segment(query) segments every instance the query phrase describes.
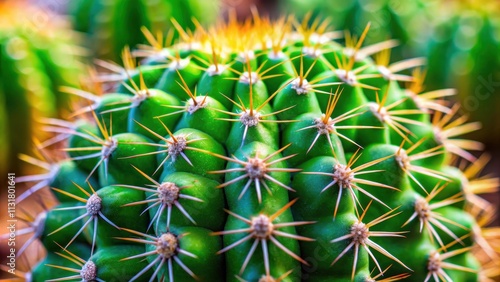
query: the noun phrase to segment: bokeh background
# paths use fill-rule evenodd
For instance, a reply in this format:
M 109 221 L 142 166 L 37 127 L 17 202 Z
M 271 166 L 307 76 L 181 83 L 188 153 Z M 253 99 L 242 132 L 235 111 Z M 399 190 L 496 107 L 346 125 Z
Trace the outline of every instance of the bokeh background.
M 118 62 L 123 46 L 144 43 L 145 39 L 138 27 L 145 26 L 153 30 L 163 30 L 172 29 L 172 23 L 166 15 L 172 16 L 178 24 L 190 28 L 195 27 L 190 15 L 195 16 L 203 26 L 227 18 L 233 11 L 239 20 L 244 21 L 252 16 L 252 8 L 256 8 L 260 14 L 275 18 L 288 14 L 294 15 L 299 19 L 310 17 L 330 20 L 332 30 L 348 30 L 353 34 L 360 34 L 368 22 L 372 24 L 365 44 L 371 44 L 392 38 L 399 40 L 399 45 L 392 50 L 392 62 L 409 57 L 427 57 L 427 68 L 426 91 L 444 88 L 456 88 L 458 94 L 453 99 L 463 104 L 458 113 L 468 115 L 470 121 L 479 121 L 483 125 L 480 129 L 464 136 L 469 139 L 480 140 L 484 145 L 484 151 L 493 157 L 482 173 L 500 176 L 500 16 L 500 0 L 417 0 L 413 1 L 397 0 L 241 0 L 169 0 L 163 5 L 138 14 L 138 0 L 109 1 L 85 0 L 19 0 L 15 1 L 0 1 L 0 76 L 0 170 L 2 177 L 11 171 L 19 175 L 33 172 L 33 167 L 26 165 L 18 159 L 18 154 L 33 154 L 33 135 L 43 141 L 46 137 L 38 124 L 41 117 L 64 117 L 71 113 L 70 101 L 66 94 L 60 93 L 60 86 L 78 86 L 86 83 L 87 66 L 95 57 Z M 0 231 L 5 229 L 6 189 L 1 189 Z M 500 207 L 500 193 L 484 195 L 491 202 Z M 123 15 L 123 22 L 109 22 L 110 14 Z M 49 193 L 41 195 L 32 201 L 43 201 L 50 205 Z M 5 258 L 5 245 L 2 240 L 0 257 Z M 111 4 L 115 2 L 121 3 L 119 10 Z M 26 188 L 19 183 L 18 193 Z M 19 261 L 22 265 L 34 263 L 27 261 Z M 31 214 L 35 214 L 40 211 L 35 207 Z M 29 8 L 20 5 L 29 5 L 38 9 Z M 500 225 L 498 217 L 493 224 Z M 482 152 L 473 152 L 478 157 Z

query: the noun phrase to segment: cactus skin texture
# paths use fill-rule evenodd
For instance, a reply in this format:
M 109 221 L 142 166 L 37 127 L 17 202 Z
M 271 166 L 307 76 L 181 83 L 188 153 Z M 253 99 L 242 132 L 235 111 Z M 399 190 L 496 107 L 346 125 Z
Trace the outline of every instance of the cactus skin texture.
M 194 29 L 195 25 L 191 18 L 198 18 L 202 24 L 209 24 L 214 22 L 218 11 L 219 1 L 181 0 L 162 0 L 158 1 L 144 0 L 76 0 L 69 2 L 68 8 L 75 30 L 89 34 L 89 41 L 96 57 L 115 61 L 119 60 L 122 49 L 126 46 L 133 46 L 144 43 L 144 38 L 140 30 L 144 26 L 155 33 L 174 28 L 173 22 L 184 28 Z M 176 32 L 175 37 L 180 35 Z
M 12 1 L 6 1 L 0 5 L 1 18 L 0 23 L 0 119 L 1 136 L 0 141 L 0 172 L 4 173 L 11 172 L 21 173 L 22 165 L 18 158 L 18 154 L 32 154 L 32 137 L 43 139 L 48 136 L 37 124 L 41 118 L 60 118 L 69 112 L 70 102 L 67 95 L 58 90 L 62 86 L 78 87 L 79 60 L 74 51 L 75 40 L 71 34 L 67 23 L 45 10 L 39 9 Z
M 241 24 L 231 21 L 212 30 L 197 29 L 188 44 L 181 43 L 165 49 L 145 48 L 139 53 L 148 55 L 137 68 L 129 68 L 122 85 L 116 85 L 112 99 L 85 94 L 94 103 L 76 120 L 71 122 L 51 121 L 53 131 L 68 135 L 66 160 L 29 160 L 34 164 L 51 168 L 47 177 L 25 176 L 37 185 L 51 187 L 61 203 L 34 222 L 36 232 L 31 236 L 44 241 L 49 254 L 32 272 L 32 280 L 140 281 L 478 281 L 486 275 L 473 252 L 482 258 L 488 253 L 492 262 L 498 255 L 490 244 L 499 232 L 483 228 L 491 207 L 476 194 L 493 191 L 498 185 L 498 178 L 477 178 L 488 157 L 476 159 L 466 150 L 473 141 L 459 139 L 465 123 L 454 117 L 454 108 L 441 99 L 451 93 L 447 90 L 419 94 L 421 80 L 399 72 L 415 65 L 410 60 L 393 69 L 379 65 L 361 51 L 369 26 L 356 38 L 350 37 L 345 47 L 332 40 L 336 33 L 327 31 L 327 24 L 317 21 L 310 28 L 306 22 L 293 24 L 290 18 L 275 22 L 256 16 L 251 23 Z M 474 160 L 466 169 L 454 167 L 452 159 Z M 125 65 L 132 65 L 129 51 L 124 51 Z M 148 35 L 151 45 L 157 46 L 156 38 Z M 386 57 L 384 45 L 378 50 Z M 409 88 L 400 86 L 409 81 Z
M 301 18 L 307 16 L 307 12 L 312 10 L 315 16 L 329 17 L 334 26 L 356 32 L 360 31 L 368 22 L 372 23 L 371 31 L 366 40 L 366 44 L 373 44 L 390 38 L 398 41 L 401 46 L 393 49 L 393 57 L 400 61 L 409 55 L 424 54 L 428 61 L 428 70 L 426 78 L 426 90 L 450 87 L 457 89 L 462 106 L 462 111 L 469 114 L 471 118 L 482 123 L 483 129 L 474 133 L 475 139 L 493 148 L 500 142 L 500 126 L 497 122 L 496 109 L 500 103 L 499 87 L 500 75 L 500 42 L 498 38 L 500 31 L 500 24 L 497 17 L 500 7 L 497 1 L 456 0 L 452 1 L 439 0 L 419 1 L 391 1 L 387 0 L 375 1 L 356 0 L 340 1 L 281 0 L 282 10 L 295 14 Z

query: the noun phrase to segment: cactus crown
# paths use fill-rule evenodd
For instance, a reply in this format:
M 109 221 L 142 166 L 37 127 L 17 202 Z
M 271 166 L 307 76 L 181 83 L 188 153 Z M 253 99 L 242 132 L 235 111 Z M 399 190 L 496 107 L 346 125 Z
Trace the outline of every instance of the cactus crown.
M 369 31 L 369 25 L 358 39 L 347 33 L 344 47 L 335 41 L 340 33 L 327 31 L 328 21 L 297 22 L 291 17 L 275 21 L 256 15 L 253 19 L 241 24 L 232 19 L 211 29 L 179 30 L 183 40 L 166 48 L 148 30 L 144 33 L 152 45 L 133 52 L 124 51 L 125 69 L 118 69 L 107 62 L 99 64 L 119 72 L 120 85 L 113 74 L 101 74 L 100 80 L 113 87 L 112 92 L 94 100 L 91 116 L 84 112 L 72 126 L 51 126 L 49 130 L 67 134 L 66 146 L 72 169 L 60 170 L 50 182 L 62 204 L 46 217 L 45 223 L 61 221 L 40 236 L 49 252 L 57 248 L 46 242 L 56 235 L 64 247 L 89 258 L 78 273 L 84 281 L 114 279 L 136 281 L 158 280 L 185 281 L 195 278 L 201 281 L 315 281 L 344 280 L 366 281 L 425 280 L 470 281 L 478 279 L 479 266 L 470 249 L 477 246 L 471 232 L 479 226 L 475 217 L 487 209 L 471 199 L 482 190 L 474 190 L 463 171 L 452 166 L 452 155 L 475 160 L 467 150 L 477 148 L 476 143 L 457 137 L 475 126 L 453 117 L 456 110 L 444 99 L 450 92 L 422 93 L 420 72 L 398 74 L 421 65 L 420 59 L 390 65 L 388 50 L 396 45 L 391 40 L 375 46 L 361 47 Z M 34 278 L 65 279 L 72 276 L 61 266 L 73 263 L 49 254 L 41 264 L 60 265 L 58 273 L 50 273 L 40 266 L 33 270 Z M 490 178 L 483 188 L 492 189 L 498 187 L 498 179 Z M 132 64 L 131 54 L 141 55 L 140 66 Z M 402 89 L 402 82 L 413 82 L 408 90 Z M 380 53 L 376 63 L 368 56 Z M 70 178 L 75 184 L 61 181 Z

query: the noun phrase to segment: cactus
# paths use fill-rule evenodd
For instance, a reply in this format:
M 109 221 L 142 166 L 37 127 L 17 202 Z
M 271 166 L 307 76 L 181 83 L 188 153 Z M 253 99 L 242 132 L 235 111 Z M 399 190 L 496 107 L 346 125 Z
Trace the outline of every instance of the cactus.
M 409 55 L 424 54 L 428 60 L 427 89 L 438 89 L 446 87 L 457 88 L 461 103 L 464 107 L 463 112 L 470 114 L 471 118 L 480 121 L 486 129 L 475 132 L 475 139 L 485 143 L 492 148 L 500 141 L 500 129 L 494 121 L 498 119 L 495 115 L 497 105 L 499 105 L 499 60 L 500 46 L 498 38 L 500 27 L 496 16 L 500 9 L 497 1 L 485 1 L 459 0 L 447 1 L 443 0 L 421 1 L 369 1 L 361 0 L 339 1 L 322 1 L 282 0 L 281 5 L 283 10 L 293 13 L 301 17 L 306 17 L 308 11 L 312 10 L 316 16 L 329 17 L 335 27 L 352 31 L 362 30 L 367 23 L 371 22 L 373 28 L 365 42 L 371 44 L 391 38 L 395 46 L 397 41 L 401 46 L 392 49 L 396 59 L 403 59 Z
M 68 24 L 48 11 L 11 1 L 0 4 L 0 11 L 2 15 L 0 22 L 0 110 L 2 134 L 0 138 L 1 155 L 0 170 L 4 175 L 7 171 L 21 173 L 21 167 L 22 163 L 18 161 L 18 153 L 30 154 L 32 147 L 32 137 L 41 138 L 47 138 L 47 134 L 43 132 L 37 123 L 43 118 L 54 118 L 63 116 L 71 111 L 69 98 L 58 89 L 62 86 L 78 87 L 79 59 L 76 54 L 78 49 L 74 45 L 75 39 L 68 28 Z
M 119 73 L 102 74 L 100 80 L 113 79 L 111 93 L 100 96 L 73 90 L 88 98 L 79 118 L 70 122 L 50 120 L 47 129 L 64 137 L 68 159 L 24 159 L 49 171 L 39 175 L 24 176 L 21 180 L 34 183 L 22 199 L 34 194 L 42 187 L 50 186 L 61 203 L 39 217 L 29 230 L 34 230 L 28 243 L 40 238 L 49 253 L 31 273 L 32 280 L 135 281 L 432 281 L 478 281 L 481 275 L 489 275 L 473 254 L 487 253 L 492 264 L 498 263 L 498 248 L 483 239 L 498 238 L 498 231 L 484 228 L 482 217 L 493 208 L 477 195 L 498 188 L 498 178 L 477 176 L 488 157 L 475 158 L 467 149 L 475 142 L 459 137 L 471 127 L 444 98 L 452 94 L 451 89 L 421 93 L 422 85 L 418 70 L 411 75 L 399 72 L 416 66 L 411 59 L 391 68 L 378 64 L 363 52 L 369 25 L 358 38 L 350 37 L 345 47 L 333 40 L 337 33 L 328 31 L 326 22 L 298 23 L 289 18 L 274 21 L 256 16 L 253 21 L 241 24 L 231 21 L 211 29 L 197 29 L 187 41 L 162 49 L 144 47 L 133 54 L 148 55 L 136 67 L 128 49 L 123 52 L 125 70 L 107 63 L 108 68 Z M 468 168 L 457 164 L 457 159 L 473 162 Z M 152 47 L 159 41 L 146 31 Z M 387 52 L 382 49 L 379 58 L 389 61 Z
M 214 23 L 220 1 L 179 0 L 141 1 L 128 1 L 114 0 L 110 1 L 98 0 L 78 0 L 69 2 L 68 12 L 72 19 L 74 27 L 77 31 L 89 34 L 89 46 L 97 58 L 119 61 L 122 49 L 126 46 L 134 46 L 145 42 L 140 30 L 141 27 L 146 27 L 155 33 L 164 31 L 175 26 L 185 28 L 194 29 L 196 24 L 192 20 L 193 16 L 204 24 Z M 177 32 L 174 36 L 180 36 Z M 172 40 L 172 36 L 166 40 Z
M 368 22 L 372 24 L 371 31 L 367 37 L 365 42 L 370 45 L 390 39 L 396 40 L 405 48 L 397 48 L 394 50 L 396 59 L 407 58 L 409 54 L 413 55 L 422 53 L 431 35 L 428 31 L 434 28 L 435 18 L 439 16 L 436 12 L 444 8 L 439 6 L 441 2 L 454 2 L 452 1 L 431 0 L 429 1 L 391 1 L 387 0 L 373 1 L 359 0 L 337 1 L 327 1 L 281 0 L 280 5 L 282 10 L 295 14 L 300 18 L 308 18 L 313 19 L 317 17 L 327 17 L 331 21 L 332 25 L 339 29 L 345 29 L 355 33 L 360 33 Z

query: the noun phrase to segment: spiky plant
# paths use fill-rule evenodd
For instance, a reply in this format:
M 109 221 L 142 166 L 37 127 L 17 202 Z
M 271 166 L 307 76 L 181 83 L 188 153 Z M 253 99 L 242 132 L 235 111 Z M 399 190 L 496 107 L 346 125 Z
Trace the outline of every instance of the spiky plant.
M 350 37 L 347 48 L 334 41 L 340 33 L 328 31 L 327 23 L 317 21 L 311 26 L 286 18 L 274 22 L 256 15 L 252 21 L 240 24 L 233 21 L 208 29 L 198 28 L 189 39 L 164 49 L 154 48 L 159 40 L 146 32 L 152 47 L 145 47 L 133 53 L 145 56 L 137 67 L 128 51 L 123 52 L 125 69 L 107 63 L 101 64 L 116 72 L 101 74 L 100 80 L 112 80 L 113 90 L 102 97 L 76 90 L 69 91 L 89 99 L 74 121 L 47 120 L 47 130 L 60 134 L 56 138 L 65 139 L 67 159 L 55 162 L 24 157 L 29 162 L 48 170 L 44 174 L 27 176 L 21 180 L 35 183 L 26 195 L 34 194 L 44 187 L 51 187 L 61 204 L 46 213 L 31 236 L 41 239 L 50 254 L 30 273 L 33 280 L 146 281 L 477 281 L 481 275 L 490 275 L 471 252 L 472 247 L 488 252 L 492 264 L 498 263 L 498 248 L 490 243 L 500 235 L 494 229 L 486 230 L 480 217 L 492 208 L 476 195 L 495 190 L 499 184 L 495 177 L 476 178 L 486 158 L 477 159 L 467 151 L 474 143 L 459 136 L 470 129 L 443 98 L 453 93 L 449 90 L 421 93 L 421 81 L 402 71 L 415 66 L 413 59 L 394 64 L 378 64 L 362 51 L 374 49 L 363 45 L 369 25 L 358 38 Z M 480 165 L 467 168 L 452 165 L 457 158 Z M 380 51 L 389 45 L 376 46 Z M 400 82 L 410 85 L 406 90 Z
M 475 132 L 475 139 L 482 141 L 493 148 L 500 140 L 500 128 L 497 121 L 496 109 L 500 103 L 500 56 L 500 42 L 498 38 L 500 33 L 500 25 L 497 15 L 500 10 L 499 1 L 449 0 L 407 1 L 393 1 L 389 0 L 373 1 L 360 0 L 332 1 L 281 0 L 282 9 L 310 20 L 312 14 L 327 18 L 336 26 L 352 31 L 361 31 L 368 22 L 372 22 L 372 28 L 366 42 L 371 44 L 392 38 L 391 42 L 395 47 L 398 41 L 400 45 L 394 49 L 395 57 L 399 60 L 411 55 L 420 54 L 425 55 L 429 62 L 426 83 L 427 89 L 438 89 L 446 87 L 452 87 L 458 90 L 460 100 L 463 107 L 462 112 L 470 114 L 473 119 L 481 121 L 486 129 Z
M 215 22 L 216 16 L 220 7 L 218 0 L 210 1 L 188 0 L 168 0 L 152 1 L 142 0 L 138 1 L 106 0 L 75 0 L 69 2 L 68 12 L 72 19 L 74 27 L 77 31 L 89 34 L 89 47 L 93 50 L 96 57 L 118 61 L 120 57 L 121 50 L 126 46 L 134 46 L 138 44 L 145 43 L 140 28 L 144 26 L 156 34 L 177 26 L 185 28 L 194 29 L 196 25 L 192 18 L 196 18 L 203 24 L 209 24 Z M 168 43 L 173 39 L 168 37 L 164 39 Z M 175 33 L 175 37 L 179 37 L 179 33 Z M 174 33 L 168 35 L 174 36 Z
M 48 10 L 38 9 L 20 1 L 5 1 L 0 4 L 0 127 L 0 171 L 4 174 L 11 172 L 21 173 L 21 163 L 16 156 L 21 153 L 26 154 L 31 153 L 32 143 L 32 137 L 43 138 L 48 137 L 37 124 L 42 117 L 61 117 L 70 112 L 70 106 L 68 96 L 60 92 L 59 87 L 64 86 L 77 87 L 80 66 L 78 54 L 79 50 L 76 46 L 74 36 L 70 30 L 67 22 L 52 14 Z
M 371 45 L 386 40 L 391 39 L 399 41 L 404 46 L 403 50 L 398 49 L 397 58 L 401 58 L 410 54 L 415 54 L 415 51 L 421 51 L 421 47 L 427 43 L 431 34 L 426 32 L 431 31 L 434 26 L 434 18 L 438 17 L 438 12 L 444 8 L 439 6 L 440 2 L 444 2 L 448 3 L 453 1 L 432 0 L 424 1 L 398 1 L 382 0 L 378 1 L 360 0 L 350 0 L 344 1 L 336 0 L 328 1 L 314 0 L 310 1 L 302 0 L 281 0 L 280 3 L 280 9 L 296 15 L 300 18 L 305 18 L 311 21 L 318 17 L 328 18 L 334 26 L 356 33 L 360 33 L 369 21 L 372 25 L 371 31 L 366 40 L 366 43 Z

